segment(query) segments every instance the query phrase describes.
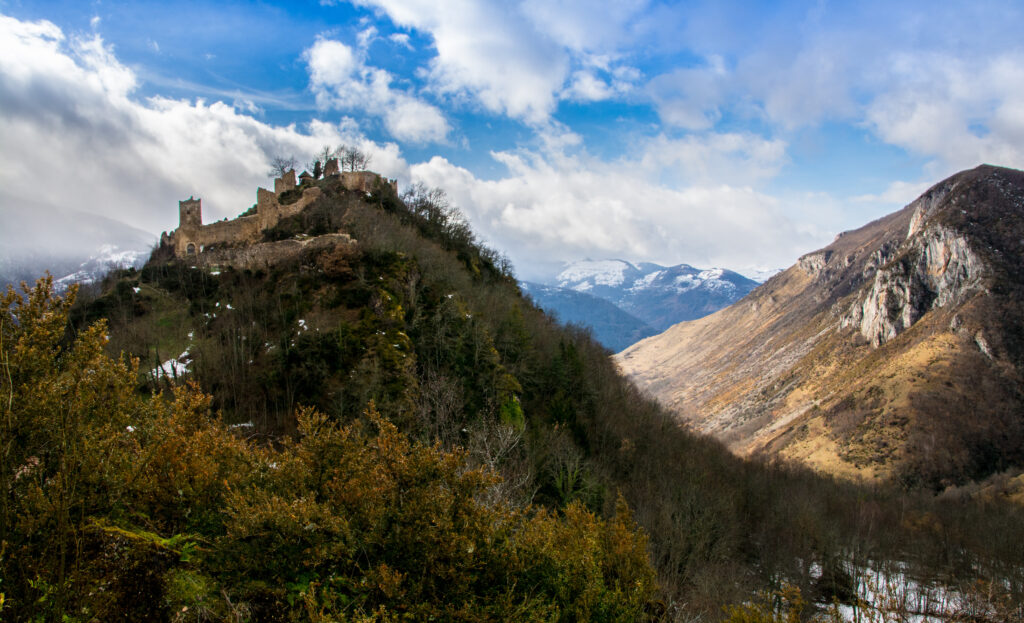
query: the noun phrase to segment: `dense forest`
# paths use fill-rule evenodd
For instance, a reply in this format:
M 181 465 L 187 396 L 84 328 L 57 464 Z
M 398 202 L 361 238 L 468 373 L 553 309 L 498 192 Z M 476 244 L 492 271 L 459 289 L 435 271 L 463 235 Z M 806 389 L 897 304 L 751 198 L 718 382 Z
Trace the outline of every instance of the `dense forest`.
M 399 198 L 386 186 L 367 196 L 325 179 L 318 202 L 263 234 L 268 242 L 344 231 L 358 242 L 305 253 L 258 271 L 187 265 L 159 248 L 143 270 L 114 273 L 98 289 L 56 297 L 45 279 L 29 292 L 7 291 L 0 312 L 0 404 L 3 432 L 0 523 L 0 614 L 7 620 L 345 621 L 349 620 L 766 621 L 816 616 L 837 603 L 882 616 L 856 599 L 863 576 L 897 579 L 889 597 L 911 586 L 956 596 L 959 615 L 993 621 L 1020 618 L 1024 591 L 1024 515 L 1000 497 L 998 478 L 977 487 L 935 493 L 837 482 L 792 467 L 737 459 L 715 442 L 690 434 L 619 375 L 607 352 L 583 330 L 558 325 L 518 290 L 509 262 L 481 244 L 440 192 L 417 187 Z M 879 604 L 895 613 L 921 607 L 896 601 Z

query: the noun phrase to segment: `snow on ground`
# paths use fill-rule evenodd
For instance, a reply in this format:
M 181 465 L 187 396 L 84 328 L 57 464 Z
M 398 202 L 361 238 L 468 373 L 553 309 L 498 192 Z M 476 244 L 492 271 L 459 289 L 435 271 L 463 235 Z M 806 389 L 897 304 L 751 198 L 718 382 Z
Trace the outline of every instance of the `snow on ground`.
M 630 289 L 630 291 L 636 291 L 645 289 L 651 287 L 654 283 L 665 271 L 657 270 L 646 275 L 636 281 Z
M 947 623 L 952 620 L 961 620 L 967 614 L 969 620 L 981 619 L 988 620 L 995 614 L 989 604 L 982 604 L 953 589 L 938 585 L 921 583 L 907 576 L 903 569 L 905 565 L 899 565 L 891 572 L 868 568 L 857 575 L 856 592 L 861 604 L 857 606 L 842 603 L 837 606 L 819 604 L 827 610 L 836 609 L 842 621 L 853 623 Z
M 167 378 L 173 379 L 181 377 L 189 372 L 188 366 L 191 361 L 189 350 L 187 348 L 182 354 L 175 358 L 169 359 L 150 372 L 154 379 Z
M 714 280 L 719 280 L 723 277 L 724 273 L 724 269 L 718 268 L 711 268 L 713 269 L 702 270 L 697 276 L 697 278 L 703 281 Z

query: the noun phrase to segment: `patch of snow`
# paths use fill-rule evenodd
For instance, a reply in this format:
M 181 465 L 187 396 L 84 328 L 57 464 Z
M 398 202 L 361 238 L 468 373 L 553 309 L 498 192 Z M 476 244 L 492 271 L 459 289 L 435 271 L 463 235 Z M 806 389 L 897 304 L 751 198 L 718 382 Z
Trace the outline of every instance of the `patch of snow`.
M 649 287 L 659 278 L 663 275 L 665 271 L 655 271 L 646 275 L 636 282 L 631 289 L 636 290 Z
M 759 283 L 763 283 L 784 270 L 780 268 L 752 267 L 751 268 L 735 271 L 743 276 Z
M 700 286 L 702 282 L 698 276 L 685 274 L 683 275 L 678 275 L 674 280 L 674 284 L 677 292 L 681 293 L 689 291 Z
M 119 250 L 118 245 L 106 244 L 100 247 L 92 256 L 80 265 L 79 270 L 54 280 L 55 289 L 62 292 L 75 283 L 89 284 L 97 282 L 112 270 L 129 268 L 133 267 L 140 268 L 144 263 L 149 251 L 141 250 Z
M 188 366 L 191 361 L 189 350 L 187 348 L 182 354 L 175 358 L 169 359 L 158 366 L 151 371 L 152 376 L 157 379 L 162 377 L 171 378 L 178 378 L 190 372 Z
M 595 285 L 600 285 L 612 287 L 622 285 L 625 280 L 625 274 L 627 270 L 638 270 L 633 264 L 622 260 L 585 260 L 575 262 L 566 267 L 556 278 L 560 287 L 569 287 L 582 291 L 580 287 L 571 285 L 583 282 L 591 282 L 587 289 Z

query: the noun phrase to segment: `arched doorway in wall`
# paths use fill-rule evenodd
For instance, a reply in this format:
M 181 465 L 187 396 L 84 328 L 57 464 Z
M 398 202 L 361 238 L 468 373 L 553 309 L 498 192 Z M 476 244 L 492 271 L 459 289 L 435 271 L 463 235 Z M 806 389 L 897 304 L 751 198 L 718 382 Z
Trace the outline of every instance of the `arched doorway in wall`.
M 193 243 L 189 243 L 186 247 L 186 254 L 190 256 L 197 254 L 196 253 L 196 245 Z

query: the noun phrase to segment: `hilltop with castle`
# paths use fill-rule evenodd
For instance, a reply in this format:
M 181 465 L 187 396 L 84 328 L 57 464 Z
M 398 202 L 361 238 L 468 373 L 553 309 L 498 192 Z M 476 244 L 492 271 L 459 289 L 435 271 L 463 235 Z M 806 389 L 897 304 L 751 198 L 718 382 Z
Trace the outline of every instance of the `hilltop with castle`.
M 199 259 L 209 247 L 234 247 L 259 243 L 264 230 L 271 229 L 283 219 L 299 213 L 322 195 L 321 189 L 313 184 L 313 176 L 305 172 L 296 179 L 295 170 L 291 169 L 275 180 L 273 191 L 262 188 L 257 188 L 257 200 L 254 213 L 249 212 L 232 220 L 219 221 L 206 225 L 202 225 L 202 208 L 200 199 L 191 198 L 179 202 L 179 227 L 172 232 L 161 234 L 161 247 L 172 248 L 175 256 L 182 259 Z M 372 171 L 340 171 L 337 158 L 327 160 L 323 175 L 324 179 L 336 178 L 345 189 L 369 193 L 384 186 L 389 186 L 397 194 L 397 180 L 387 179 Z

